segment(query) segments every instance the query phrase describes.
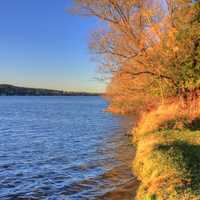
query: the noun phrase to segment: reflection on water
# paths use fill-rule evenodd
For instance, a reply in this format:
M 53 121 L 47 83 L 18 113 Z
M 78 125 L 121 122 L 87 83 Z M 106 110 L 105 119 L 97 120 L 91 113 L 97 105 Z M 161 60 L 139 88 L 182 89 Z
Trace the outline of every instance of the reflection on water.
M 129 140 L 125 133 L 130 130 L 132 124 L 132 120 L 125 118 L 115 117 L 110 114 L 101 111 L 106 107 L 106 102 L 99 97 L 0 97 L 0 132 L 1 136 L 0 143 L 0 199 L 5 200 L 29 199 L 60 200 L 103 200 L 130 200 L 134 199 L 134 192 L 136 185 L 136 181 L 131 172 L 131 164 L 134 152 Z

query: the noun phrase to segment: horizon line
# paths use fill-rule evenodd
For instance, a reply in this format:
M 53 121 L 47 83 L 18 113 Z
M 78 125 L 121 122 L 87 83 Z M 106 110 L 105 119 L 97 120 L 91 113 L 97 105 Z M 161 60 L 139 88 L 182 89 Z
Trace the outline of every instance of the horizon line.
M 31 89 L 46 90 L 57 91 L 62 92 L 81 93 L 102 94 L 106 93 L 104 92 L 99 92 L 95 91 L 97 92 L 93 91 L 75 90 L 59 89 L 54 89 L 46 87 L 38 87 L 21 85 L 9 83 L 0 83 L 0 86 L 10 86 L 20 88 Z

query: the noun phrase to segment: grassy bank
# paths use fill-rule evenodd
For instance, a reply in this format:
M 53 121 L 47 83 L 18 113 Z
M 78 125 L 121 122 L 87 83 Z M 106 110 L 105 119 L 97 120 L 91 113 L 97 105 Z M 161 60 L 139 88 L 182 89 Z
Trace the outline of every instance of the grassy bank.
M 156 110 L 144 115 L 134 132 L 134 142 L 136 145 L 136 156 L 133 165 L 133 169 L 140 182 L 140 186 L 138 190 L 136 200 L 200 200 L 200 120 L 198 117 L 200 113 L 197 108 L 193 114 L 189 108 L 183 108 L 180 104 L 175 103 L 161 106 Z

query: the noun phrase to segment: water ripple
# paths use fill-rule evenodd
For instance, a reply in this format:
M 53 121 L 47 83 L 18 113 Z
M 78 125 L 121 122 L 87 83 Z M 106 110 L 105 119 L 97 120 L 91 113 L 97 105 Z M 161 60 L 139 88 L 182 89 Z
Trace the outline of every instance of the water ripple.
M 132 123 L 130 119 L 126 118 L 115 117 L 103 111 L 106 106 L 106 102 L 99 97 L 0 97 L 0 132 L 1 136 L 0 143 L 0 199 L 5 200 L 94 200 L 102 199 L 109 200 L 132 200 L 137 183 L 131 172 L 131 163 L 134 151 L 124 133 L 128 130 Z

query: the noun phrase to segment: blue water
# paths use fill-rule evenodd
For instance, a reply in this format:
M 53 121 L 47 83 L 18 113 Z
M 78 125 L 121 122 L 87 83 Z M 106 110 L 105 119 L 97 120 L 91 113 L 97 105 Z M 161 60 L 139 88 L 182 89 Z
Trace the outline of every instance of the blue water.
M 91 199 L 125 200 L 133 199 L 134 189 L 136 182 L 131 172 L 131 163 L 134 152 L 129 140 L 125 134 L 130 128 L 133 122 L 128 118 L 115 117 L 108 113 L 103 112 L 107 105 L 105 101 L 99 97 L 0 97 L 0 199 L 3 200 L 38 200 L 93 200 Z

